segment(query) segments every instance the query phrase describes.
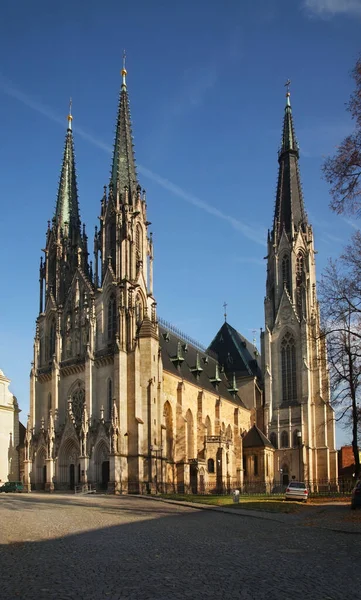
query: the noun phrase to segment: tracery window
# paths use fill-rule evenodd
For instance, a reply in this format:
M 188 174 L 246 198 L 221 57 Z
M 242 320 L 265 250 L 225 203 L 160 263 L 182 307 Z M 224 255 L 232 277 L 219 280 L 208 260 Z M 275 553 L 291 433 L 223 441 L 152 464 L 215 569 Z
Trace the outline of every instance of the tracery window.
M 276 450 L 278 447 L 277 440 L 277 436 L 275 432 L 272 432 L 269 437 L 271 443 Z
M 84 388 L 79 387 L 72 395 L 72 409 L 73 415 L 75 419 L 76 425 L 81 425 L 83 411 L 85 400 L 85 392 Z
M 288 433 L 287 431 L 283 431 L 281 435 L 281 446 L 282 448 L 286 448 L 289 447 L 289 438 Z
M 294 337 L 291 333 L 287 332 L 284 337 L 281 344 L 281 358 L 282 380 L 282 398 L 283 402 L 291 402 L 297 399 L 296 378 L 296 354 Z
M 116 316 L 116 300 L 114 294 L 112 294 L 108 302 L 108 340 L 112 342 L 115 338 L 116 330 L 117 317 Z
M 291 293 L 290 276 L 290 262 L 289 257 L 287 254 L 283 256 L 282 263 L 282 279 L 283 285 L 287 290 L 289 294 Z

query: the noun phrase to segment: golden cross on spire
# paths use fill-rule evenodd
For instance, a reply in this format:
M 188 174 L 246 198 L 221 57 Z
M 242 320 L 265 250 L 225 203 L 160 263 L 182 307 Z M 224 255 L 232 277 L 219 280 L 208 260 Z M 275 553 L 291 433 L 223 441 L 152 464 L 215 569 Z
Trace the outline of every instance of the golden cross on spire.
M 287 79 L 286 84 L 285 82 L 284 86 L 287 87 L 287 93 L 290 93 L 290 88 L 291 80 L 289 79 Z
M 72 119 L 73 121 L 72 113 L 72 99 L 70 96 L 69 105 L 69 113 L 67 119 L 68 117 L 68 129 L 72 130 Z
M 123 67 L 121 73 L 123 79 L 122 80 L 122 84 L 125 88 L 126 86 L 126 77 L 127 73 L 126 66 L 126 53 L 124 48 L 123 55 Z

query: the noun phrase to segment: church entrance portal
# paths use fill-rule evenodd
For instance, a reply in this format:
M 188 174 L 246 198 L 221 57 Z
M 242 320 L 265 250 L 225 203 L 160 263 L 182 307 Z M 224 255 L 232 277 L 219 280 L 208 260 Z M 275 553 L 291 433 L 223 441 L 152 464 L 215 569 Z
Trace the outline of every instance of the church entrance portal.
M 102 462 L 101 475 L 102 476 L 101 483 L 101 489 L 106 490 L 108 486 L 109 480 L 109 461 L 104 461 Z

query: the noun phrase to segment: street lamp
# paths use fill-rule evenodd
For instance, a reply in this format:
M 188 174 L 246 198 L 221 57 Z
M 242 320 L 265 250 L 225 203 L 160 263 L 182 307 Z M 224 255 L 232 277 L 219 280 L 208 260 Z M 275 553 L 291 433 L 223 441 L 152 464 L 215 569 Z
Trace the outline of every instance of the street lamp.
M 297 435 L 299 451 L 299 478 L 301 482 L 303 478 L 303 474 L 301 473 L 302 469 L 302 457 L 301 453 L 302 441 L 302 433 L 301 431 L 297 431 Z

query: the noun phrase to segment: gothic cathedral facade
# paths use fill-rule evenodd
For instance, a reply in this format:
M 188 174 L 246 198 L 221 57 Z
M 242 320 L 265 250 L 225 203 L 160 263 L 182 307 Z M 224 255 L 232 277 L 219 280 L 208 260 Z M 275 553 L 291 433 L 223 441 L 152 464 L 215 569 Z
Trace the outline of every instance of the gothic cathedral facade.
M 27 489 L 65 489 L 93 485 L 112 493 L 167 491 L 212 491 L 259 484 L 269 491 L 281 474 L 311 479 L 337 477 L 333 411 L 330 407 L 325 347 L 319 336 L 319 314 L 317 304 L 312 230 L 305 215 L 298 173 L 298 155 L 289 100 L 286 107 L 275 220 L 268 242 L 268 273 L 265 309 L 266 326 L 262 337 L 264 374 L 256 348 L 225 322 L 207 351 L 159 320 L 153 289 L 153 243 L 148 228 L 146 197 L 138 182 L 133 148 L 126 71 L 123 67 L 110 181 L 101 199 L 100 229 L 95 228 L 93 261 L 89 261 L 88 238 L 80 220 L 71 114 L 69 118 L 55 214 L 47 229 L 44 260 L 40 260 L 40 296 L 31 373 L 30 408 L 25 438 L 24 478 Z

